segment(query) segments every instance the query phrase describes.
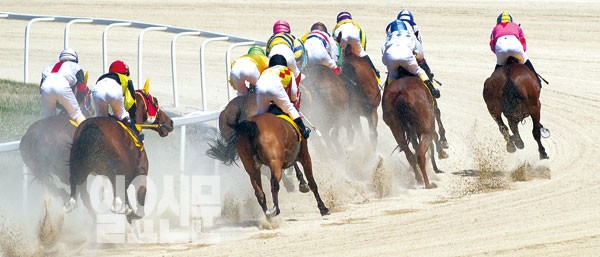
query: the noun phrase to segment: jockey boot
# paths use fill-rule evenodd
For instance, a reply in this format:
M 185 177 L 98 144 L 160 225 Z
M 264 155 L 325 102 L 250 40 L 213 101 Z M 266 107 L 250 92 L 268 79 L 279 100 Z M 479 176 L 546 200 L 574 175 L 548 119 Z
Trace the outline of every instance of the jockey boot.
M 434 98 L 438 98 L 440 97 L 440 93 L 439 90 L 434 87 L 432 81 L 428 79 L 427 75 L 425 74 L 424 74 L 420 76 L 420 77 L 423 82 L 427 87 L 430 91 L 432 95 Z
M 341 71 L 340 67 L 339 66 L 335 68 L 334 67 L 333 71 L 335 74 L 340 75 Z
M 426 61 L 424 57 L 422 60 L 418 60 L 418 64 L 426 73 L 430 80 L 433 80 L 434 75 L 431 71 L 431 70 Z
M 308 138 L 310 134 L 311 130 L 305 126 L 302 120 L 302 118 L 298 117 L 300 118 L 296 118 L 294 121 L 298 126 L 299 128 L 301 133 L 305 139 L 309 139 Z
M 365 57 L 369 64 L 372 69 L 376 75 L 378 83 L 380 83 L 380 73 L 375 67 L 373 63 L 368 55 L 365 55 Z
M 541 81 L 531 62 L 529 59 L 523 64 L 526 66 L 535 74 L 537 80 L 540 87 L 541 88 L 542 86 Z
M 82 123 L 85 119 L 85 117 L 83 116 L 78 116 L 75 120 L 75 121 L 77 124 L 77 126 Z
M 142 141 L 144 140 L 144 136 L 138 128 L 133 120 L 128 116 L 121 121 L 129 125 L 130 129 L 133 131 L 140 141 Z

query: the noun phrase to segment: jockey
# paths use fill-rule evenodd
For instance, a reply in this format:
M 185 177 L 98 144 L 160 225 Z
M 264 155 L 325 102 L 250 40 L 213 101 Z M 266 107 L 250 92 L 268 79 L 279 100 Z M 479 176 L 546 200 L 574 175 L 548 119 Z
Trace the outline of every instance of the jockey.
M 308 138 L 310 133 L 310 129 L 306 128 L 300 116 L 299 112 L 293 104 L 299 100 L 298 96 L 299 92 L 295 79 L 293 79 L 291 70 L 287 67 L 286 58 L 281 55 L 276 54 L 271 57 L 269 63 L 269 68 L 263 71 L 256 85 L 257 103 L 257 114 L 266 113 L 272 101 L 274 103 L 293 119 L 298 126 L 304 138 Z
M 497 59 L 497 63 L 496 67 L 498 67 L 505 64 L 509 57 L 514 57 L 520 63 L 526 66 L 535 74 L 541 88 L 540 80 L 531 62 L 525 53 L 527 49 L 526 40 L 520 25 L 514 23 L 511 14 L 505 11 L 504 11 L 497 17 L 497 24 L 493 29 L 490 38 L 490 42 L 489 42 L 491 50 L 496 54 Z
M 301 40 L 304 44 L 307 54 L 309 62 L 319 63 L 332 69 L 336 74 L 340 75 L 340 69 L 337 63 L 339 56 L 339 49 L 338 44 L 329 34 L 325 25 L 321 22 L 317 22 L 311 26 L 311 31 L 304 35 Z
M 421 34 L 418 25 L 415 23 L 413 13 L 407 9 L 403 9 L 402 11 L 398 13 L 397 19 L 403 21 L 409 31 L 414 34 L 417 40 L 417 48 L 415 52 L 416 54 L 417 61 L 419 65 L 427 74 L 430 80 L 433 80 L 434 75 L 428 65 L 424 57 L 423 44 Z
M 306 54 L 302 42 L 291 34 L 290 24 L 284 20 L 277 20 L 273 26 L 273 34 L 267 42 L 266 53 L 269 58 L 271 58 L 277 54 L 281 55 L 286 58 L 287 66 L 293 73 L 297 85 L 299 85 L 304 76 L 298 66 L 302 67 L 305 63 Z
M 248 90 L 246 83 L 247 81 L 251 87 L 255 86 L 260 75 L 268 66 L 268 59 L 262 47 L 255 45 L 250 47 L 246 55 L 241 56 L 232 61 L 229 80 L 230 85 L 236 90 L 238 96 L 247 94 Z
M 361 57 L 365 57 L 376 75 L 378 83 L 380 80 L 380 73 L 375 67 L 373 63 L 366 52 L 366 44 L 367 40 L 365 34 L 358 23 L 353 20 L 350 12 L 340 12 L 337 16 L 337 23 L 333 30 L 333 37 L 337 40 L 341 32 L 341 36 L 339 44 L 343 52 L 348 44 L 352 47 L 352 52 Z
M 87 94 L 89 90 L 84 80 L 85 75 L 78 63 L 78 55 L 72 48 L 62 50 L 59 56 L 59 62 L 50 65 L 42 72 L 42 76 L 40 84 L 40 91 L 42 102 L 42 108 L 44 117 L 48 117 L 56 114 L 57 103 L 65 108 L 71 119 L 78 124 L 86 120 L 76 99 L 75 94 Z
M 386 82 L 386 86 L 399 77 L 399 67 L 401 67 L 412 74 L 418 76 L 429 89 L 433 97 L 438 98 L 440 97 L 440 92 L 434 88 L 432 82 L 427 75 L 423 68 L 418 65 L 415 55 L 417 47 L 417 39 L 415 36 L 401 20 L 396 19 L 389 24 L 386 29 L 387 35 L 386 41 L 382 47 L 382 61 L 387 66 L 388 72 L 388 78 Z
M 112 110 L 114 116 L 124 123 L 129 125 L 133 132 L 137 135 L 139 140 L 143 141 L 144 136 L 141 132 L 135 125 L 135 121 L 131 119 L 128 111 L 135 103 L 134 97 L 135 93 L 132 81 L 129 76 L 130 74 L 128 65 L 120 60 L 116 60 L 109 66 L 109 72 L 103 75 L 97 80 L 96 85 L 92 91 L 92 95 L 96 113 L 96 116 L 109 116 L 108 113 L 109 105 Z

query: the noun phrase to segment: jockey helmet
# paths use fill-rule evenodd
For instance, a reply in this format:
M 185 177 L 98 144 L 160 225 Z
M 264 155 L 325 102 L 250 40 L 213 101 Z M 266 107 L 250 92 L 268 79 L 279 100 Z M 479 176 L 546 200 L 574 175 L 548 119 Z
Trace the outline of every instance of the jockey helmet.
M 282 33 L 291 33 L 291 31 L 290 26 L 288 22 L 284 20 L 278 20 L 274 23 L 273 28 L 273 34 Z
M 71 61 L 77 63 L 78 63 L 78 55 L 72 48 L 69 48 L 62 50 L 59 56 L 59 61 L 63 61 L 61 62 L 67 61 Z
M 337 15 L 337 23 L 339 23 L 341 21 L 348 19 L 352 20 L 352 17 L 350 13 L 345 11 L 341 12 Z
M 252 45 L 254 46 L 250 47 L 247 53 L 248 54 L 254 54 L 265 55 L 265 53 L 262 47 L 261 47 L 257 45 Z
M 327 32 L 327 27 L 321 22 L 318 22 L 314 23 L 311 27 L 311 31 L 315 30 L 324 31 L 322 32 Z
M 393 21 L 387 25 L 386 30 L 387 35 L 389 35 L 393 32 L 398 31 L 403 31 L 401 30 L 407 31 L 407 28 L 403 21 L 397 19 Z
M 512 22 L 513 21 L 512 17 L 510 13 L 506 11 L 504 11 L 498 16 L 497 20 L 497 24 L 508 22 Z
M 269 67 L 272 67 L 278 65 L 287 66 L 287 62 L 284 56 L 277 54 L 276 54 L 272 56 L 269 61 Z
M 118 73 L 123 74 L 128 76 L 130 75 L 129 68 L 127 64 L 120 60 L 116 60 L 110 65 L 109 69 L 109 73 Z
M 407 9 L 404 9 L 398 13 L 397 19 L 399 20 L 406 21 L 410 23 L 414 23 L 414 18 L 412 12 Z

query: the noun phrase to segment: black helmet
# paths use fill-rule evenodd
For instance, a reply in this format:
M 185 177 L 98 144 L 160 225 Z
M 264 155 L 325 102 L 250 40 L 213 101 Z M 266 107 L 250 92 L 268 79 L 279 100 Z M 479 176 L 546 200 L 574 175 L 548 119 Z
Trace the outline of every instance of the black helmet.
M 276 54 L 272 56 L 269 61 L 269 67 L 272 67 L 278 65 L 287 66 L 287 62 L 285 58 L 285 57 L 281 56 L 283 55 Z

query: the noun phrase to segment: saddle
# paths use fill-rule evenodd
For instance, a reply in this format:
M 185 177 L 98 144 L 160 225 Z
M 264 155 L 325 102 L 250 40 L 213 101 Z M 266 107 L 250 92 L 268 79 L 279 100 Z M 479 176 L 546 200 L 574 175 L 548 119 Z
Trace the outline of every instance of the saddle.
M 291 117 L 284 112 L 275 104 L 271 104 L 268 109 L 267 112 L 275 115 L 279 118 L 280 118 L 286 121 L 293 126 L 294 129 L 298 137 L 298 141 L 301 141 L 302 138 L 300 130 L 297 124 L 293 121 Z
M 132 139 L 135 145 L 139 150 L 140 152 L 144 150 L 144 146 L 143 142 L 139 140 L 134 131 L 130 128 L 128 124 L 125 124 L 121 121 L 115 118 L 115 119 L 118 123 L 129 135 Z

